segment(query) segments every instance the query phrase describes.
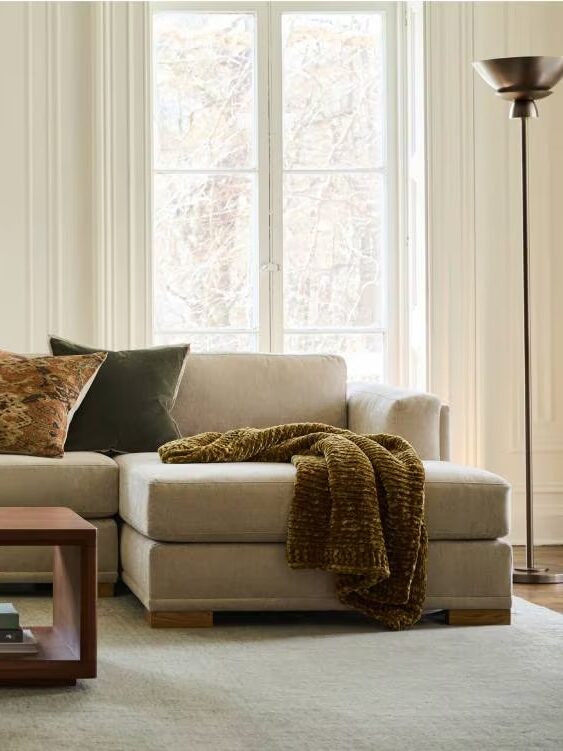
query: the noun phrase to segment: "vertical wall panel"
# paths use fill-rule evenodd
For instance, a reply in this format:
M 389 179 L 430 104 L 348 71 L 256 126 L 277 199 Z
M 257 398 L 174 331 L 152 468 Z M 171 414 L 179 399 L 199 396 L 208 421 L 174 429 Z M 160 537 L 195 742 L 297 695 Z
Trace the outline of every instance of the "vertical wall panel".
M 150 338 L 150 303 L 148 220 L 149 196 L 147 114 L 148 12 L 145 3 L 117 3 L 103 2 L 95 5 L 95 52 L 94 85 L 96 96 L 94 177 L 96 186 L 94 200 L 96 235 L 97 344 L 112 347 L 144 346 Z
M 60 281 L 63 291 L 60 301 L 60 333 L 71 338 L 78 338 L 91 343 L 95 338 L 93 313 L 95 292 L 93 281 L 93 198 L 92 175 L 93 104 L 92 87 L 92 30 L 93 10 L 90 3 L 60 3 L 59 7 L 58 30 L 60 41 L 56 82 L 59 88 L 56 132 L 60 140 L 57 173 L 53 180 L 58 188 L 54 221 L 61 223 L 56 233 L 60 236 L 61 258 Z
M 428 218 L 429 258 L 429 376 L 431 389 L 452 405 L 452 453 L 468 462 L 476 461 L 476 400 L 475 257 L 474 200 L 473 75 L 468 63 L 472 58 L 473 32 L 472 3 L 431 3 L 426 6 L 426 38 L 428 141 L 428 184 L 429 214 Z
M 29 249 L 31 268 L 29 291 L 29 304 L 32 315 L 32 326 L 29 341 L 25 342 L 19 341 L 15 343 L 17 349 L 35 352 L 46 351 L 46 338 L 49 320 L 48 308 L 49 304 L 48 219 L 49 213 L 47 201 L 48 189 L 48 162 L 46 117 L 47 109 L 47 91 L 46 80 L 47 58 L 47 8 L 44 2 L 27 6 L 28 24 L 26 42 L 29 61 L 27 86 L 29 103 L 28 114 L 29 145 L 28 176 L 31 188 L 29 198 L 30 202 L 29 209 L 30 222 L 29 233 Z M 5 328 L 0 321 L 3 336 Z M 0 5 L 0 18 L 4 8 Z

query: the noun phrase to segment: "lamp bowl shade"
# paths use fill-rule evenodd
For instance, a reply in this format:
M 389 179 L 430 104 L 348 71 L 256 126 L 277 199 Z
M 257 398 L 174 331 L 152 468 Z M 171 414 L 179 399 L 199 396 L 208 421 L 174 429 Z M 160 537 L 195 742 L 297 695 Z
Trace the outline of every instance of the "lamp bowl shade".
M 535 56 L 524 56 L 488 59 L 472 63 L 481 76 L 502 98 L 513 101 L 541 99 L 551 94 L 551 89 L 563 78 L 563 57 Z

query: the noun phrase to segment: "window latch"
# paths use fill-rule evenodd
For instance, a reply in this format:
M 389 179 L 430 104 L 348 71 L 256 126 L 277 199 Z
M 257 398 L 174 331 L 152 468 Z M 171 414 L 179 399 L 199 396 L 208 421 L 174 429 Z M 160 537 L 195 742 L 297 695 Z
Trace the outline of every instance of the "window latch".
M 275 263 L 271 262 L 261 264 L 260 269 L 261 271 L 270 272 L 277 272 L 281 270 L 281 268 L 280 264 Z

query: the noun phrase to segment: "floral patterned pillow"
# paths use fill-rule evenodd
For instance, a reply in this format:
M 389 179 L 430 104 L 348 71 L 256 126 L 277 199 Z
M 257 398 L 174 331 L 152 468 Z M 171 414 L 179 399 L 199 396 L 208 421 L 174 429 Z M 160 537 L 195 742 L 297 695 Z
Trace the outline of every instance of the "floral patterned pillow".
M 45 356 L 41 357 L 28 357 L 0 350 L 0 454 L 23 454 L 47 457 L 62 457 L 70 420 L 108 355 L 104 352 L 66 357 Z

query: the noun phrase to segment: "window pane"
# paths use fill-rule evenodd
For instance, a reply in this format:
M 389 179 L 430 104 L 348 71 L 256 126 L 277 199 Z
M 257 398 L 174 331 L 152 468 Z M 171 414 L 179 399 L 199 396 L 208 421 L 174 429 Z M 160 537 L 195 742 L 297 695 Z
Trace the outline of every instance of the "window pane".
M 302 334 L 285 334 L 284 350 L 289 353 L 300 353 L 307 354 L 320 353 L 339 354 L 345 357 L 347 363 L 348 375 L 348 380 L 374 380 L 381 382 L 384 377 L 384 334 L 346 333 L 332 333 L 310 334 L 304 333 Z
M 384 84 L 383 25 L 381 15 L 376 13 L 287 13 L 282 16 L 284 168 L 373 167 L 382 161 L 384 132 Z
M 257 350 L 257 335 L 254 333 L 233 333 L 226 331 L 220 333 L 204 334 L 187 332 L 161 333 L 154 337 L 155 344 L 166 345 L 180 343 L 190 343 L 192 352 L 252 352 Z
M 157 168 L 244 168 L 254 166 L 254 54 L 255 18 L 253 14 L 166 12 L 154 14 L 154 139 L 155 161 Z
M 384 289 L 382 227 L 384 214 L 382 177 L 377 174 L 304 174 L 286 173 L 284 180 L 284 223 L 283 227 L 284 319 L 286 328 L 321 327 L 382 327 L 384 323 Z
M 256 324 L 256 268 L 253 215 L 255 177 L 236 175 L 225 176 L 156 174 L 154 178 L 154 237 L 153 241 L 154 265 L 155 333 L 215 328 L 253 329 Z

